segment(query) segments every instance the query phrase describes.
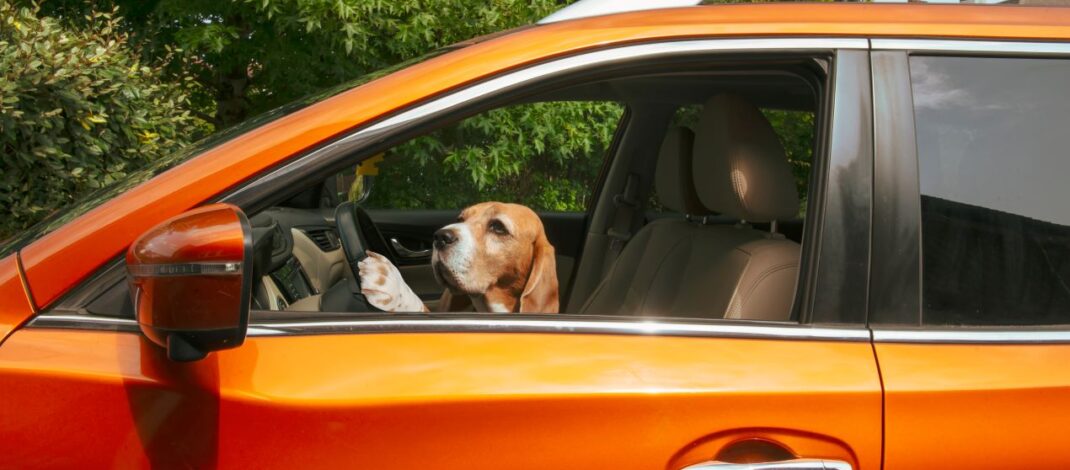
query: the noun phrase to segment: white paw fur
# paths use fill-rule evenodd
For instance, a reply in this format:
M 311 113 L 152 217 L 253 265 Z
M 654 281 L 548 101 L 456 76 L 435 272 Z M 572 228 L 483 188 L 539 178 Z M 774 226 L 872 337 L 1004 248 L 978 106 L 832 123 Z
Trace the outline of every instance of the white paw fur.
M 358 263 L 361 288 L 362 293 L 370 304 L 381 310 L 389 312 L 426 312 L 427 308 L 420 299 L 405 282 L 397 268 L 386 257 L 368 250 L 366 258 Z

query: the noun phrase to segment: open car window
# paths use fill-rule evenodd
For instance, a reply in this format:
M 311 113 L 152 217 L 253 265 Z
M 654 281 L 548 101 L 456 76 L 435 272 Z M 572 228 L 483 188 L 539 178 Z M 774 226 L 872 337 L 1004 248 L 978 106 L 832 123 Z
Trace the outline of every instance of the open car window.
M 739 73 L 642 76 L 581 85 L 475 114 L 389 148 L 364 164 L 348 167 L 309 191 L 331 196 L 290 201 L 273 213 L 298 210 L 319 213 L 336 234 L 309 236 L 321 249 L 294 254 L 304 275 L 272 274 L 265 289 L 284 299 L 261 306 L 266 310 L 352 313 L 502 312 L 793 321 L 813 157 L 817 150 L 818 95 L 813 85 L 822 81 L 759 69 L 746 79 Z M 373 268 L 345 261 L 345 238 L 360 239 L 375 260 Z M 552 302 L 531 300 L 532 278 L 553 276 Z M 347 201 L 355 202 L 357 228 L 343 227 L 333 210 Z M 550 268 L 544 270 L 539 243 L 551 246 Z M 745 127 L 725 117 L 743 112 Z M 744 169 L 720 172 L 721 161 Z M 374 306 L 376 293 L 393 302 Z M 515 238 L 536 248 L 516 249 Z M 331 299 L 356 296 L 356 304 Z M 504 298 L 489 291 L 513 292 Z M 732 252 L 748 253 L 734 260 Z

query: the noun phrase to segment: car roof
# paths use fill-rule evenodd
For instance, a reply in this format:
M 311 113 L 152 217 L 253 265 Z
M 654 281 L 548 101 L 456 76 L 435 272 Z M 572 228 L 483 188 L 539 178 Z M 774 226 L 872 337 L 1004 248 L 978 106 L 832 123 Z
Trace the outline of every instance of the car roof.
M 1070 40 L 1070 8 L 1038 6 L 996 5 L 873 4 L 851 3 L 768 3 L 764 4 L 720 4 L 658 9 L 589 17 L 546 24 L 530 31 L 558 28 L 604 34 L 634 29 L 659 30 L 673 28 L 683 35 L 793 35 L 919 37 L 1009 39 Z

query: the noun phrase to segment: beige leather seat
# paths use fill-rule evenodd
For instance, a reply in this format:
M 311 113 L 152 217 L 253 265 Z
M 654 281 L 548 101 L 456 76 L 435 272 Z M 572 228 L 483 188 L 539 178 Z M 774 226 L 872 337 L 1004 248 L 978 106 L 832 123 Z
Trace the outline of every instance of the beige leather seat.
M 649 223 L 630 241 L 581 311 L 586 314 L 674 316 L 788 321 L 790 315 L 798 270 L 800 246 L 778 234 L 756 230 L 743 222 L 732 226 L 710 225 L 676 219 Z M 655 182 L 657 193 L 663 204 L 680 212 L 701 215 L 710 210 L 750 222 L 768 222 L 793 218 L 798 210 L 798 200 L 788 162 L 774 130 L 758 109 L 741 98 L 730 95 L 719 95 L 707 101 L 698 125 L 692 152 L 686 152 L 689 131 L 672 129 L 661 150 Z

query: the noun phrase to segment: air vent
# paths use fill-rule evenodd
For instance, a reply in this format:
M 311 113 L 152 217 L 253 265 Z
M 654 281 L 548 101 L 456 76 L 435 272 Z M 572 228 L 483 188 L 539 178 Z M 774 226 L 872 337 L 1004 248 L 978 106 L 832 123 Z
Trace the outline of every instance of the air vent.
M 306 229 L 308 228 L 302 230 L 322 251 L 326 252 L 333 251 L 339 248 L 340 244 L 337 236 L 332 230 L 325 228 Z

